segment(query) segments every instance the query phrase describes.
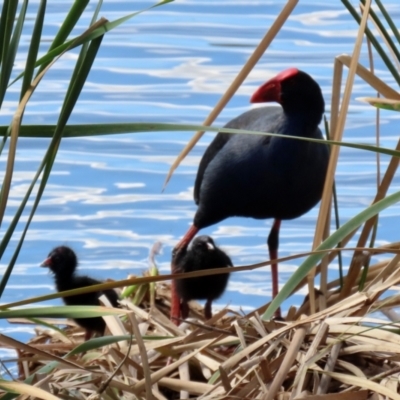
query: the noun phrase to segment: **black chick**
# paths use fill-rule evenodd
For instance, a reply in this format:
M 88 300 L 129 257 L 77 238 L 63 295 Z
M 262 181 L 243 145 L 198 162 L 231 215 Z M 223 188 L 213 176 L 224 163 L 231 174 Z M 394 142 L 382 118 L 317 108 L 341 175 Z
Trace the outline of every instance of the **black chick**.
M 233 267 L 232 261 L 227 254 L 217 247 L 211 237 L 204 235 L 194 239 L 190 248 L 181 251 L 176 254 L 174 262 L 177 267 L 176 273 L 183 273 L 218 268 Z M 184 319 L 188 317 L 189 311 L 187 302 L 196 299 L 206 299 L 204 311 L 204 317 L 209 320 L 212 316 L 212 301 L 220 297 L 224 292 L 228 282 L 230 273 L 223 274 L 176 280 L 176 289 L 181 302 L 181 314 Z
M 102 283 L 102 282 L 91 278 L 87 276 L 83 276 L 75 275 L 75 271 L 78 263 L 77 257 L 73 250 L 66 246 L 58 246 L 49 253 L 48 258 L 40 266 L 47 267 L 54 273 L 54 278 L 56 286 L 58 292 L 81 288 Z M 97 306 L 101 305 L 98 298 L 104 294 L 109 300 L 113 307 L 119 307 L 118 296 L 114 290 L 110 289 L 105 291 L 87 293 L 73 296 L 64 297 L 63 300 L 66 305 L 84 305 Z M 102 317 L 95 317 L 93 318 L 78 318 L 74 320 L 77 324 L 86 330 L 85 340 L 89 339 L 93 333 L 97 333 L 103 336 L 106 325 Z

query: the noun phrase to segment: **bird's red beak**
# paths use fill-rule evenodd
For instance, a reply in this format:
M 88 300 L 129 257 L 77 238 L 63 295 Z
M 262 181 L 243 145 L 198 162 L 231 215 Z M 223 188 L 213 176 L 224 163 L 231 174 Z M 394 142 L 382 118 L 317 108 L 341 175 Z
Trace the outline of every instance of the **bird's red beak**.
M 44 260 L 40 265 L 42 267 L 50 267 L 52 263 L 51 260 L 51 258 L 48 258 Z
M 281 83 L 285 80 L 296 75 L 298 73 L 298 69 L 294 68 L 290 68 L 280 73 L 275 77 L 268 81 L 257 89 L 255 93 L 252 96 L 250 100 L 251 103 L 272 102 L 276 102 L 280 103 L 281 99 Z
M 250 100 L 251 103 L 274 102 L 280 102 L 280 98 L 281 88 L 280 82 L 274 78 L 258 88 L 252 96 Z

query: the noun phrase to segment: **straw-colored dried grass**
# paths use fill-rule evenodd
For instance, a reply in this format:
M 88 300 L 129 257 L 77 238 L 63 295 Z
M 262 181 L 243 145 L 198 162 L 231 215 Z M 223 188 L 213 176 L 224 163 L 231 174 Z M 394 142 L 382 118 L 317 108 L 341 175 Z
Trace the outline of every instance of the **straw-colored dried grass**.
M 400 324 L 368 315 L 372 312 L 399 304 L 397 294 L 382 299 L 382 294 L 400 284 L 400 271 L 387 261 L 371 267 L 366 291 L 351 294 L 345 299 L 309 316 L 306 300 L 300 312 L 293 307 L 289 310 L 285 321 L 264 321 L 260 318 L 267 305 L 245 316 L 227 308 L 220 311 L 209 321 L 204 321 L 201 306 L 192 301 L 190 318 L 177 327 L 168 319 L 170 299 L 169 284 L 157 283 L 156 304 L 152 309 L 146 299 L 140 307 L 135 306 L 128 300 L 123 301 L 124 307 L 129 311 L 123 323 L 115 317 L 105 317 L 111 335 L 124 335 L 133 333 L 132 341 L 126 340 L 69 357 L 46 375 L 35 375 L 32 384 L 59 398 L 154 399 L 196 398 L 207 399 L 294 399 L 298 398 L 317 399 L 323 398 L 354 399 L 382 398 L 399 399 L 400 355 Z M 48 329 L 38 328 L 36 336 L 18 352 L 18 365 L 21 380 L 33 374 L 53 357 L 61 358 L 83 341 L 83 329 L 70 325 L 65 331 L 66 336 Z M 329 303 L 329 298 L 335 298 L 336 288 L 331 284 L 328 298 L 321 303 Z M 316 297 L 323 295 L 317 291 Z

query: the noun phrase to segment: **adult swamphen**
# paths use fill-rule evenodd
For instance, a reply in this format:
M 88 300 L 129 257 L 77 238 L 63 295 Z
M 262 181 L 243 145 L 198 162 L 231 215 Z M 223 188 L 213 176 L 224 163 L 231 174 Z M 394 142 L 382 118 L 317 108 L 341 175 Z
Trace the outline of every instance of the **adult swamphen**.
M 53 272 L 56 286 L 58 292 L 76 289 L 102 283 L 99 281 L 84 275 L 76 275 L 75 272 L 78 262 L 75 252 L 70 248 L 66 246 L 58 246 L 49 253 L 48 258 L 40 266 L 47 267 Z M 93 292 L 65 297 L 62 299 L 66 305 L 81 305 L 100 306 L 99 297 L 103 294 L 107 297 L 113 307 L 119 307 L 118 296 L 114 290 L 110 289 L 99 292 Z M 103 335 L 106 325 L 102 317 L 96 317 L 92 318 L 78 318 L 73 320 L 86 330 L 85 340 L 88 340 L 94 332 Z
M 232 261 L 226 253 L 216 246 L 212 238 L 204 235 L 195 238 L 192 243 L 189 249 L 186 248 L 179 252 L 175 260 L 176 272 L 183 273 L 218 268 L 233 267 Z M 176 289 L 181 301 L 181 310 L 182 318 L 187 318 L 189 313 L 188 301 L 196 299 L 207 299 L 204 310 L 204 317 L 209 320 L 212 316 L 212 301 L 220 297 L 225 290 L 229 279 L 229 273 L 223 274 L 176 280 Z
M 193 224 L 183 238 L 174 248 L 172 262 L 172 274 L 176 271 L 175 259 L 179 253 L 185 249 L 198 231 L 232 216 L 250 217 L 256 219 L 275 218 L 267 241 L 271 260 L 278 258 L 278 243 L 281 220 L 297 218 L 307 212 L 318 203 L 322 195 L 329 156 L 329 146 L 301 140 L 255 135 L 218 133 L 206 150 L 199 165 L 194 191 L 194 198 L 198 207 Z M 253 109 L 242 114 L 228 123 L 225 127 L 274 133 L 309 138 L 323 139 L 322 133 L 318 127 L 324 111 L 324 100 L 319 86 L 308 74 L 295 68 L 291 68 L 280 73 L 260 87 L 251 98 L 251 103 L 276 102 L 282 107 L 265 107 Z M 178 298 L 173 281 L 172 294 L 171 319 L 176 320 L 180 315 Z M 278 270 L 276 263 L 271 265 L 272 273 L 272 296 L 276 296 L 278 292 Z M 280 317 L 279 310 L 275 315 Z

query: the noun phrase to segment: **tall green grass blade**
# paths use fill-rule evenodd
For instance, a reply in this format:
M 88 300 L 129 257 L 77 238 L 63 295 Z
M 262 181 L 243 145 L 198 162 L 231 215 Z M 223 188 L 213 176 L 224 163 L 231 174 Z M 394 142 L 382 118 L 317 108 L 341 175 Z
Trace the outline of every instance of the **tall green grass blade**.
M 17 225 L 30 196 L 37 181 L 43 170 L 45 163 L 45 159 L 39 167 L 30 185 L 26 194 L 16 212 L 13 217 L 11 222 L 3 236 L 0 242 L 0 259 L 1 259 L 8 244 Z M 20 250 L 21 246 L 22 245 L 18 244 L 13 256 L 8 266 L 5 271 L 0 284 L 0 298 L 10 276 Z M 22 235 L 25 236 L 25 234 Z
M 32 218 L 43 192 L 50 174 L 58 149 L 62 137 L 63 131 L 68 120 L 77 101 L 91 68 L 102 40 L 103 36 L 102 36 L 92 41 L 87 51 L 81 50 L 84 54 L 79 67 L 77 63 L 74 73 L 74 78 L 69 85 L 59 118 L 49 150 L 46 156 L 47 159 L 41 182 L 31 215 Z
M 2 81 L 5 83 L 1 85 L 3 89 L 0 94 L 0 108 L 1 106 L 6 92 L 8 81 L 9 81 L 14 64 L 24 24 L 28 4 L 28 0 L 25 0 L 22 5 L 11 39 L 7 52 L 3 60 L 2 67 Z
M 11 126 L 9 126 L 4 132 L 4 134 L 0 144 L 0 155 L 1 155 L 7 140 L 7 139 L 11 132 Z
M 90 0 L 75 0 L 69 12 L 63 22 L 57 34 L 49 48 L 49 51 L 53 50 L 61 45 L 65 42 L 69 35 L 76 25 Z M 54 58 L 49 59 L 40 65 L 38 72 L 38 75 L 52 60 Z M 63 53 L 61 51 L 59 54 Z
M 359 291 L 363 291 L 365 284 L 368 274 L 370 262 L 370 256 L 365 263 L 361 274 L 359 286 Z M 379 215 L 378 215 L 376 219 L 374 224 L 371 238 L 369 246 L 369 247 L 373 249 L 376 238 L 378 229 Z
M 3 6 L 0 22 L 0 34 L 1 32 L 0 40 L 1 46 L 0 59 L 0 63 L 2 67 L 5 60 L 7 59 L 9 46 L 12 33 L 16 16 L 18 5 L 18 1 L 10 0 L 5 0 Z
M 55 37 L 50 47 L 50 50 L 56 48 L 61 44 L 65 42 L 71 32 L 76 25 L 87 6 L 90 0 L 75 0 L 71 8 L 63 22 L 63 23 Z
M 388 69 L 391 73 L 400 87 L 400 76 L 397 70 L 394 66 L 390 59 L 377 40 L 372 33 L 368 27 L 365 28 L 365 33 L 379 55 L 382 59 Z M 356 21 L 359 25 L 361 21 L 361 18 L 357 12 L 348 0 L 341 0 L 342 2 Z
M 4 71 L 4 80 L 5 78 L 4 87 L 4 91 L 2 90 L 0 94 L 0 109 L 7 89 L 7 84 L 10 78 L 16 55 L 20 39 L 22 32 L 24 22 L 28 3 L 28 0 L 25 0 L 22 6 L 12 38 L 10 44 L 8 53 L 6 57 L 8 60 L 2 63 L 3 68 L 7 65 L 8 72 L 2 70 L 2 74 Z M 2 142 L 0 146 L 0 154 L 1 154 L 7 139 L 9 132 L 3 136 Z
M 86 55 L 88 47 L 90 42 L 85 42 L 82 46 L 73 74 L 71 78 L 71 81 L 75 81 L 76 77 L 80 70 L 82 64 Z M 95 24 L 103 2 L 100 0 L 98 3 L 94 13 L 91 21 L 90 26 L 94 26 L 92 25 Z
M 336 183 L 334 180 L 333 185 L 333 191 L 334 205 L 335 221 L 336 229 L 340 228 L 339 207 L 337 199 Z M 338 259 L 339 270 L 339 274 L 340 288 L 344 287 L 343 286 L 343 262 L 342 253 L 340 250 L 337 255 Z M 338 248 L 342 247 L 342 243 L 340 241 L 337 246 Z
M 398 28 L 392 19 L 380 0 L 375 0 L 375 1 L 379 8 L 382 14 L 383 15 L 392 31 L 393 34 L 399 43 L 400 45 L 400 34 Z
M 372 8 L 370 8 L 369 12 L 375 24 L 376 24 L 387 42 L 387 43 L 395 55 L 398 61 L 399 60 L 400 62 L 400 53 L 397 48 L 390 35 L 387 31 L 381 20 Z M 365 0 L 361 0 L 364 5 L 365 5 Z
M 0 109 L 4 98 L 8 82 L 10 78 L 18 48 L 24 22 L 28 2 L 25 0 L 22 5 L 10 43 L 7 49 L 7 54 L 4 54 L 1 71 L 0 98 Z M 18 132 L 15 131 L 10 133 L 12 134 L 10 143 L 5 171 L 5 175 L 0 190 L 0 227 L 2 222 L 8 198 L 14 166 L 18 136 Z
M 42 0 L 39 7 L 36 21 L 32 36 L 30 48 L 28 54 L 25 71 L 24 79 L 21 90 L 20 101 L 31 82 L 34 68 L 34 64 L 36 60 L 39 46 L 40 45 L 41 31 L 43 24 L 45 10 L 46 0 Z M 3 140 L 0 146 L 0 154 L 1 154 L 5 144 L 7 138 L 10 133 L 10 126 L 7 130 L 3 136 Z M 24 18 L 28 1 L 25 1 L 23 7 L 20 14 L 19 21 L 22 21 L 22 15 Z M 22 22 L 18 30 L 20 36 L 23 25 Z M 3 48 L 3 42 L 0 40 L 1 48 Z M 5 2 L 3 7 L 4 9 L 8 2 Z M 18 4 L 15 1 L 14 4 Z M 3 31 L 2 27 L 0 31 Z M 0 33 L 0 37 L 4 37 L 1 35 Z M 15 39 L 16 37 L 15 33 L 14 35 Z
M 27 308 L 8 310 L 0 310 L 0 319 L 15 318 L 87 318 L 91 318 L 112 315 L 118 315 L 125 314 L 125 311 L 118 309 L 114 309 L 98 306 L 52 306 L 48 307 L 43 307 Z
M 85 82 L 90 71 L 104 36 L 100 36 L 92 41 L 87 50 L 82 48 L 82 55 L 81 62 L 77 64 L 76 69 L 73 74 L 74 79 L 71 81 L 72 83 L 68 88 L 65 101 L 62 107 L 55 134 L 60 136 L 66 125 L 74 107 L 80 95 Z
M 93 25 L 98 18 L 101 8 L 103 4 L 103 0 L 99 0 L 96 8 L 92 18 L 90 26 L 91 25 Z
M 18 138 L 19 126 L 16 126 L 14 131 L 14 125 L 12 127 L 12 133 L 8 157 L 6 173 L 1 187 L 0 198 L 0 224 L 4 215 L 4 214 L 11 183 L 15 153 L 16 151 L 16 143 Z M 0 297 L 10 275 L 21 245 L 18 245 L 15 253 L 3 276 L 0 284 L 3 283 L 1 290 Z M 15 227 L 18 221 L 15 222 L 16 216 L 14 216 L 12 225 L 10 225 L 2 239 L 2 244 L 3 252 L 7 243 L 4 241 L 10 239 L 13 232 L 9 230 L 11 226 Z M 17 118 L 14 116 L 13 124 L 17 125 L 17 124 L 21 122 L 21 118 Z M 19 114 L 22 118 L 22 112 L 19 108 L 15 115 Z M 29 99 L 29 92 L 24 97 L 25 100 Z M 18 108 L 23 107 L 23 103 L 21 102 Z M 39 77 L 36 81 L 40 82 Z M 25 203 L 27 200 L 26 195 L 25 197 Z M 3 253 L 1 253 L 0 258 L 2 257 Z
M 1 23 L 5 25 L 1 27 L 2 34 L 5 36 L 0 36 L 0 40 L 2 43 L 1 63 L 0 78 L 0 109 L 4 98 L 7 87 L 8 82 L 11 72 L 13 64 L 12 64 L 10 59 L 10 55 L 13 51 L 11 42 L 11 38 L 14 25 L 14 21 L 16 16 L 18 1 L 14 1 L 6 1 L 7 6 L 3 6 L 7 12 L 4 19 L 1 17 Z
M 37 59 L 39 49 L 42 35 L 43 25 L 46 10 L 47 0 L 41 0 L 38 9 L 34 26 L 33 31 L 31 36 L 31 40 L 27 57 L 25 71 L 22 83 L 20 101 L 30 85 L 32 81 L 35 68 L 35 63 Z
M 336 182 L 334 179 L 332 187 L 333 201 L 334 208 L 335 220 L 336 229 L 339 229 L 340 225 L 339 210 L 336 186 Z M 340 288 L 342 288 L 343 284 L 343 264 L 342 253 L 340 250 L 337 255 L 338 259 L 339 268 L 339 272 Z M 328 123 L 328 122 L 325 115 L 324 117 L 324 121 L 325 129 L 327 140 L 331 139 L 330 138 L 330 131 Z M 342 247 L 340 242 L 337 247 Z
M 16 8 L 18 4 L 18 2 L 16 1 L 4 0 L 3 3 L 0 16 L 0 66 L 2 65 L 3 51 L 4 48 L 7 43 L 8 45 L 8 40 L 6 39 L 7 17 L 9 10 L 9 6 L 10 6 L 12 2 Z
M 144 122 L 140 123 L 101 124 L 66 125 L 63 134 L 64 138 L 71 137 L 88 137 L 98 135 L 125 134 L 132 133 L 159 132 L 190 132 L 200 130 L 214 132 L 222 132 L 240 134 L 252 134 L 286 138 L 289 139 L 302 140 L 332 145 L 335 145 L 378 153 L 393 156 L 400 158 L 400 152 L 392 149 L 370 145 L 338 141 L 313 139 L 307 138 L 262 132 L 221 127 L 197 125 L 159 123 Z M 55 125 L 26 125 L 21 127 L 19 137 L 33 137 L 50 138 L 53 136 Z M 4 133 L 8 127 L 4 126 L 0 126 L 0 134 Z
M 360 227 L 365 222 L 390 206 L 400 201 L 400 192 L 397 192 L 375 203 L 351 219 L 343 225 L 320 245 L 315 251 L 321 250 L 332 249 L 349 234 Z M 270 319 L 281 304 L 293 291 L 300 282 L 306 277 L 309 272 L 324 256 L 324 254 L 315 254 L 308 257 L 299 267 L 289 279 L 263 315 L 262 319 L 266 320 Z
M 66 96 L 54 134 L 48 150 L 45 156 L 45 163 L 40 165 L 39 171 L 44 171 L 32 209 L 24 228 L 21 237 L 10 261 L 0 282 L 0 297 L 1 297 L 10 277 L 29 227 L 38 206 L 48 180 L 59 146 L 64 128 L 80 94 L 84 84 L 92 66 L 103 37 L 100 37 L 91 42 L 80 66 L 79 71 L 75 76 L 76 78 L 70 84 Z M 14 217 L 12 222 L 1 242 L 0 249 L 0 259 L 6 247 L 18 222 L 20 216 L 23 210 L 23 207 Z M 24 198 L 22 204 L 26 204 L 31 193 L 36 180 L 35 178 Z M 39 177 L 40 173 L 36 173 L 36 177 Z

